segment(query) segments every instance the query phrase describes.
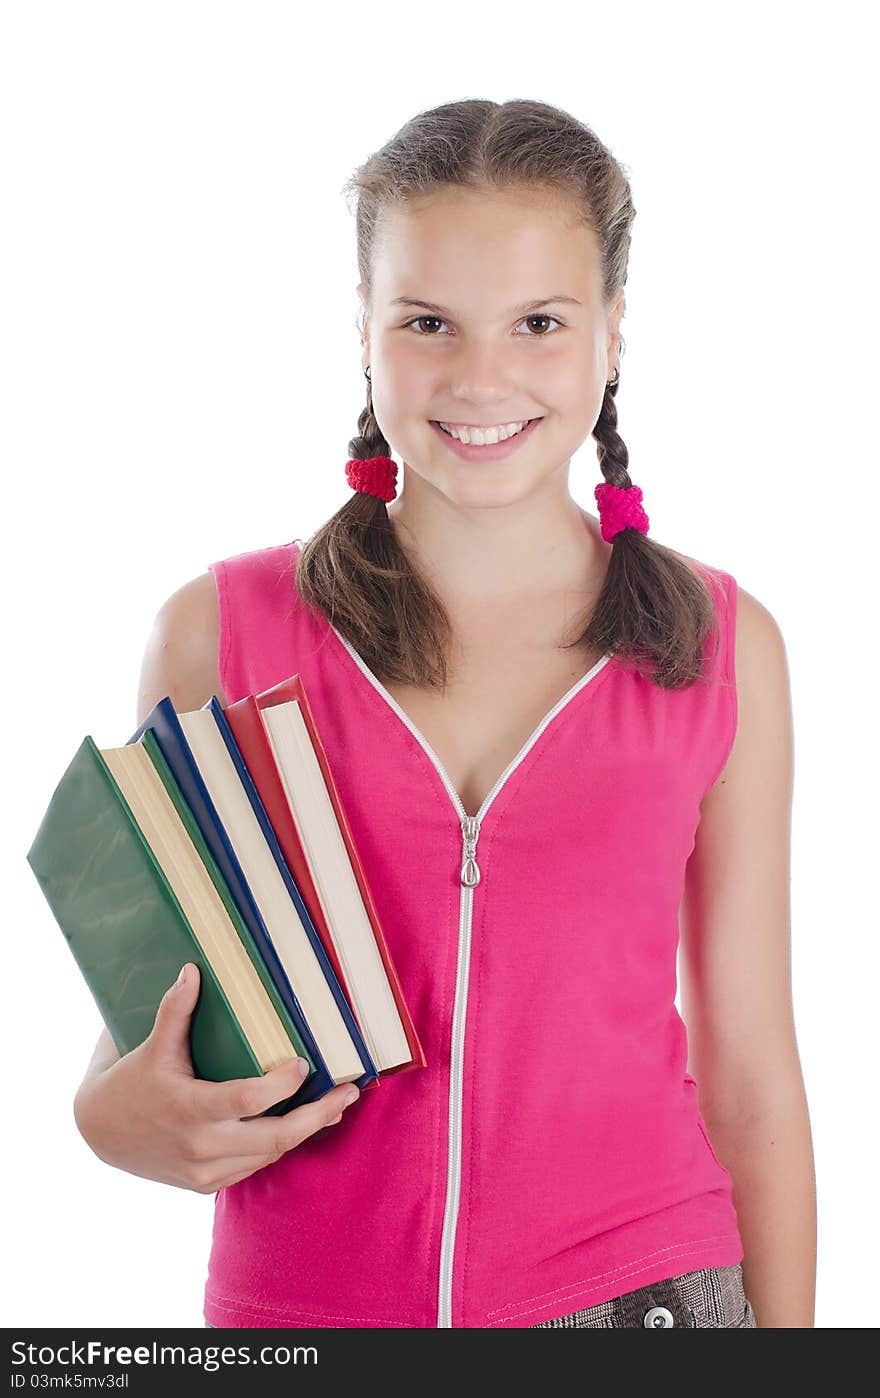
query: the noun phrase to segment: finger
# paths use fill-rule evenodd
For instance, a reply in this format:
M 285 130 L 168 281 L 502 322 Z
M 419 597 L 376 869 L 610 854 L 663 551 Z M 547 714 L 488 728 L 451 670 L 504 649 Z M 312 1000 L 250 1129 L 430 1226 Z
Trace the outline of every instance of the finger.
M 213 1192 L 236 1183 L 282 1158 L 286 1151 L 278 1148 L 282 1143 L 276 1137 L 268 1154 L 242 1156 L 237 1159 L 228 1158 L 223 1161 L 216 1171 L 216 1178 L 220 1181 Z M 343 1119 L 344 1111 L 338 1113 L 330 1122 L 304 1136 L 297 1142 L 289 1142 L 286 1149 L 292 1149 L 297 1144 L 302 1144 L 306 1139 L 317 1138 L 326 1134 Z
M 347 1109 L 344 1100 L 353 1085 L 343 1084 L 333 1089 L 316 1102 L 305 1104 L 282 1116 L 227 1122 L 214 1128 L 213 1140 L 216 1141 L 217 1154 L 223 1156 L 236 1154 L 257 1156 L 266 1161 L 273 1159 L 300 1144 L 314 1133 L 336 1122 Z
M 303 1084 L 304 1079 L 299 1064 L 305 1061 L 294 1058 L 260 1076 L 229 1080 L 221 1083 L 198 1080 L 195 1084 L 197 1105 L 209 1121 L 238 1121 L 248 1117 L 259 1117 L 271 1107 L 293 1096 Z
M 167 988 L 159 1004 L 148 1041 L 151 1054 L 164 1066 L 193 1073 L 189 1043 L 191 1017 L 198 999 L 200 986 L 200 972 L 198 966 L 191 962 L 184 964 L 176 981 Z

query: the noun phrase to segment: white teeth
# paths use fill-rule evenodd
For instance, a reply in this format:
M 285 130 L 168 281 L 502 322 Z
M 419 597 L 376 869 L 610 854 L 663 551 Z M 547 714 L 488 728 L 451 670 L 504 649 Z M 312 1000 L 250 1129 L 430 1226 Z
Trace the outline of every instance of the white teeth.
M 475 445 L 495 444 L 508 439 L 523 430 L 529 424 L 527 420 L 522 422 L 515 422 L 486 428 L 472 427 L 454 428 L 443 422 L 439 423 L 440 427 L 449 434 L 464 444 Z

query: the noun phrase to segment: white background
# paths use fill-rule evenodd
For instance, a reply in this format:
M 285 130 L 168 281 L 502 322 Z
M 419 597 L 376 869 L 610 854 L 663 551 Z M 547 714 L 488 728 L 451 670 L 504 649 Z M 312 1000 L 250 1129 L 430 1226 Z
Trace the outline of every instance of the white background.
M 76 1133 L 71 1102 L 101 1028 L 96 1009 L 24 858 L 55 783 L 87 732 L 102 746 L 122 745 L 135 729 L 139 663 L 153 616 L 166 596 L 217 558 L 306 536 L 349 497 L 343 466 L 365 395 L 358 340 L 354 222 L 340 189 L 351 171 L 419 110 L 461 97 L 536 98 L 566 108 L 595 129 L 629 171 L 637 210 L 627 293 L 619 419 L 656 539 L 730 572 L 776 616 L 787 645 L 797 731 L 792 886 L 794 986 L 799 1047 L 811 1110 L 819 1190 L 818 1326 L 876 1326 L 878 920 L 876 910 L 876 420 L 877 228 L 874 75 L 865 4 L 547 4 L 311 6 L 275 3 L 29 3 L 5 4 L 0 35 L 3 539 L 4 895 L 3 1317 L 5 1325 L 200 1325 L 214 1199 L 152 1183 L 102 1165 Z M 600 475 L 591 438 L 572 461 L 571 491 L 593 514 Z

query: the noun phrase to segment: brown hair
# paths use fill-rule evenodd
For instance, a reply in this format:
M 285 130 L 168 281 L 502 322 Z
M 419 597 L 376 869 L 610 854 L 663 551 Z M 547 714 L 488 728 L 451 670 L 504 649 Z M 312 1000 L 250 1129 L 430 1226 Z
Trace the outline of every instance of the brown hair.
M 598 236 L 606 307 L 610 307 L 626 281 L 634 206 L 625 170 L 590 129 L 564 111 L 537 101 L 461 100 L 426 110 L 409 121 L 356 171 L 343 189 L 355 195 L 358 265 L 368 305 L 372 304 L 372 250 L 382 209 L 451 186 L 499 190 L 528 187 L 573 195 L 586 223 Z M 403 549 L 383 501 L 371 494 L 357 492 L 300 547 L 295 586 L 305 601 L 335 625 L 378 678 L 443 689 L 447 680 L 446 648 L 452 628 L 444 606 Z M 659 686 L 677 690 L 704 678 L 701 668 L 703 646 L 715 623 L 714 604 L 698 564 L 630 527 L 615 534 L 604 584 L 588 622 L 567 649 L 581 646 L 635 667 Z M 627 447 L 619 434 L 616 402 L 619 374 L 607 388 L 594 432 L 603 479 L 619 487 L 630 487 Z M 369 381 L 366 404 L 348 448 L 351 459 L 392 455 L 373 413 Z

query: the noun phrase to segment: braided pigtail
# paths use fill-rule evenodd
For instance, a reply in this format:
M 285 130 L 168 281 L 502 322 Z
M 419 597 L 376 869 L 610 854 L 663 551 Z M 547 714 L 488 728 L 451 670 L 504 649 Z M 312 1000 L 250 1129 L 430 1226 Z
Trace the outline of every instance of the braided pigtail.
M 618 529 L 611 541 L 611 555 L 604 582 L 588 625 L 572 645 L 585 645 L 603 654 L 612 649 L 618 661 L 630 664 L 662 688 L 681 688 L 703 678 L 701 640 L 711 631 L 714 619 L 712 597 L 691 562 L 633 526 Z M 619 432 L 616 399 L 620 380 L 619 367 L 606 387 L 602 407 L 593 431 L 599 464 L 606 484 L 628 491 L 633 485 L 629 473 L 629 452 Z M 634 518 L 641 508 L 634 502 Z
M 443 605 L 414 568 L 397 535 L 384 500 L 366 491 L 358 491 L 302 546 L 297 565 L 296 586 L 304 601 L 329 619 L 352 645 L 378 679 L 443 688 L 447 679 L 446 648 L 451 628 Z M 358 420 L 358 434 L 349 441 L 349 459 L 361 460 L 392 455 L 373 411 L 370 375 L 367 369 L 367 403 Z

